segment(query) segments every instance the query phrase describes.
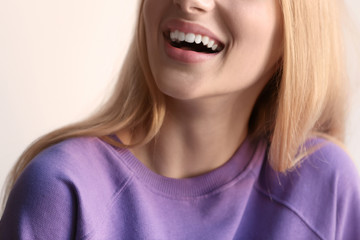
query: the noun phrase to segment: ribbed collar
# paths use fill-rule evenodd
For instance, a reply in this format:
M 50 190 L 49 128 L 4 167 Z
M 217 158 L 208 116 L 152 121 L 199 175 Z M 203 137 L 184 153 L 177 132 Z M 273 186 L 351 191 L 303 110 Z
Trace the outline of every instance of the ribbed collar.
M 240 181 L 244 178 L 258 176 L 264 157 L 267 145 L 264 140 L 256 141 L 257 142 L 251 141 L 247 138 L 241 145 L 232 157 L 225 164 L 214 170 L 202 175 L 190 178 L 176 179 L 163 176 L 154 172 L 148 168 L 127 149 L 119 148 L 113 146 L 119 154 L 119 159 L 125 163 L 131 170 L 137 179 L 141 181 L 153 190 L 169 197 L 178 198 L 188 198 L 201 196 L 209 194 L 236 181 Z

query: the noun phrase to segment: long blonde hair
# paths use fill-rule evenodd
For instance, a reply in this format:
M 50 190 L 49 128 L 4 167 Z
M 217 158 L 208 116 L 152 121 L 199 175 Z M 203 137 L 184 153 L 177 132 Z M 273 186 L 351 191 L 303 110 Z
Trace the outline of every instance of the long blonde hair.
M 284 0 L 279 0 L 282 8 L 284 29 L 284 53 L 277 70 L 260 95 L 253 110 L 249 124 L 249 134 L 255 137 L 267 137 L 269 144 L 269 155 L 270 163 L 276 171 L 285 171 L 294 166 L 299 159 L 294 157 L 299 153 L 299 148 L 309 136 L 315 133 L 322 133 L 342 141 L 344 132 L 344 87 L 347 80 L 344 70 L 340 25 L 340 11 L 341 7 L 339 1 L 319 0 L 306 0 L 302 1 Z M 141 137 L 127 147 L 148 143 L 155 137 L 162 125 L 165 114 L 166 108 L 163 94 L 158 90 L 151 73 L 148 60 L 142 10 L 144 0 L 140 4 L 135 40 L 132 46 L 130 47 L 113 93 L 105 105 L 95 114 L 86 120 L 54 131 L 38 139 L 25 150 L 8 176 L 3 202 L 3 208 L 14 183 L 32 159 L 44 149 L 66 139 L 81 136 L 94 136 L 103 138 L 112 144 L 116 144 L 105 136 L 125 129 L 135 135 L 139 132 L 146 132 Z

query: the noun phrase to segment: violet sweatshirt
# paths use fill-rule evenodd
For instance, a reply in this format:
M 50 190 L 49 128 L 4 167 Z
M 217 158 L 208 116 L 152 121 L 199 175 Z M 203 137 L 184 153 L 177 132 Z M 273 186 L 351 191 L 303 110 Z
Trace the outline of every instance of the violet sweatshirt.
M 321 139 L 316 139 L 307 143 L 310 147 L 320 143 L 325 145 L 309 156 L 294 171 L 283 174 L 274 172 L 267 162 L 267 145 L 265 141 L 253 142 L 246 140 L 229 161 L 219 168 L 198 177 L 183 179 L 173 179 L 161 176 L 151 171 L 131 154 L 129 150 L 116 148 L 97 138 L 71 138 L 45 150 L 32 160 L 16 183 L 10 195 L 3 215 L 0 222 L 0 240 L 33 239 L 46 240 L 69 239 L 99 240 L 128 239 L 174 240 L 187 239 L 222 239 L 266 239 L 287 240 L 338 239 L 345 240 L 360 239 L 360 182 L 358 173 L 351 160 L 343 150 L 334 144 Z

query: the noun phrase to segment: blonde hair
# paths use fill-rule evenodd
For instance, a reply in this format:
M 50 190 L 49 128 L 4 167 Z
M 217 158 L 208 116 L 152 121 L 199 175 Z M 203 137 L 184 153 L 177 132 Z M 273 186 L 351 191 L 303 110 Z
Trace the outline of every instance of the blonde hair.
M 342 140 L 344 132 L 344 83 L 347 79 L 344 73 L 340 25 L 340 5 L 339 1 L 317 0 L 294 1 L 290 0 L 280 0 L 283 14 L 284 34 L 284 53 L 277 70 L 260 95 L 253 110 L 249 124 L 249 134 L 254 137 L 266 137 L 270 143 L 269 154 L 270 163 L 276 171 L 285 171 L 295 166 L 299 159 L 294 157 L 299 153 L 299 148 L 309 136 L 317 132 Z M 42 137 L 30 145 L 24 152 L 8 176 L 3 202 L 3 208 L 14 183 L 32 159 L 44 149 L 66 139 L 81 136 L 93 136 L 100 137 L 112 144 L 120 145 L 106 136 L 122 130 L 130 131 L 135 137 L 131 145 L 121 147 L 130 147 L 147 143 L 155 137 L 162 125 L 165 114 L 166 108 L 163 94 L 157 88 L 151 73 L 148 60 L 142 10 L 145 1 L 141 1 L 134 44 L 130 47 L 125 60 L 117 83 L 113 93 L 105 105 L 96 114 L 84 121 L 54 131 Z

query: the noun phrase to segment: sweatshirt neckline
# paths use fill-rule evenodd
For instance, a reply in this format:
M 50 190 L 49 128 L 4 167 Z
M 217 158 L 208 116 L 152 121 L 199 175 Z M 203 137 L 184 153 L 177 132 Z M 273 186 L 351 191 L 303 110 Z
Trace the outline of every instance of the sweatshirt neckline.
M 258 175 L 263 161 L 267 145 L 265 140 L 252 141 L 247 137 L 231 158 L 223 165 L 207 173 L 195 177 L 178 179 L 166 177 L 158 174 L 148 168 L 127 149 L 114 146 L 111 145 L 118 153 L 119 158 L 131 171 L 135 177 L 146 185 L 150 189 L 169 197 L 178 198 L 187 198 L 203 196 L 211 193 L 236 181 L 239 181 L 244 178 L 248 177 L 251 172 L 253 177 Z

